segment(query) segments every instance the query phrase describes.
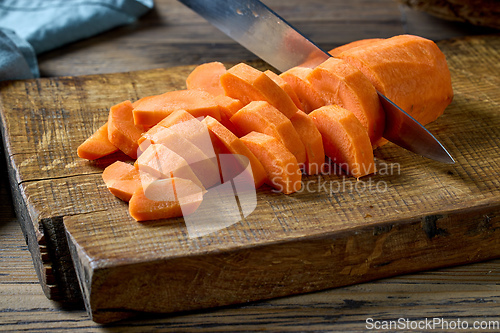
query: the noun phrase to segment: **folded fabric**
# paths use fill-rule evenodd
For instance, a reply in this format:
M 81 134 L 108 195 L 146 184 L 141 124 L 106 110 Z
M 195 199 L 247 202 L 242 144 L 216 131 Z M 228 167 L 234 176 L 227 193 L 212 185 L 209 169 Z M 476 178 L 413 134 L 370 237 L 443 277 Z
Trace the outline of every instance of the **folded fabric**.
M 153 7 L 153 0 L 16 0 L 1 0 L 0 5 L 0 80 L 19 78 L 26 78 L 26 63 L 34 77 L 38 76 L 37 64 L 35 55 L 54 49 L 68 43 L 92 36 L 118 26 L 131 23 Z M 21 56 L 25 58 L 24 69 L 22 62 Z

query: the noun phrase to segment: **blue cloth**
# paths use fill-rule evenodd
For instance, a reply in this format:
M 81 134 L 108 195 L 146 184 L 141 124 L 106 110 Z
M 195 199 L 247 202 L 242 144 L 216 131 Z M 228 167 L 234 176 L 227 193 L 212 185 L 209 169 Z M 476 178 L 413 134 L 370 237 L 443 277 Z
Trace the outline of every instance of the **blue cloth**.
M 153 0 L 0 0 L 0 80 L 13 79 L 22 79 L 39 76 L 36 55 L 56 48 L 68 43 L 92 36 L 118 26 L 131 23 L 153 7 Z

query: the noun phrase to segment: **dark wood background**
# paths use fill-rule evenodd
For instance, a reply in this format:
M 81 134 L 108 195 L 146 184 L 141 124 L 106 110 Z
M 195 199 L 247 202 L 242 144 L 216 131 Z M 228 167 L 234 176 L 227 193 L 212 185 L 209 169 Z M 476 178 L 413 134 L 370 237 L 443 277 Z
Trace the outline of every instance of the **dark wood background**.
M 498 302 L 500 298 L 500 260 L 409 275 L 315 293 L 227 308 L 175 315 L 149 316 L 104 327 L 91 322 L 83 308 L 64 309 L 60 304 L 46 299 L 39 285 L 27 247 L 14 212 L 8 187 L 5 164 L 2 159 L 0 190 L 0 330 L 11 331 L 29 330 L 36 331 L 56 330 L 107 331 L 251 331 L 257 330 L 288 331 L 363 331 L 366 318 L 393 320 L 400 318 L 422 319 L 436 317 L 452 320 L 467 320 L 471 325 L 474 320 L 499 320 Z M 157 0 L 155 9 L 134 23 L 41 55 L 38 59 L 42 76 L 59 76 L 117 72 L 196 64 L 214 60 L 228 62 L 254 59 L 255 57 L 188 9 L 174 0 Z M 274 1 L 265 2 L 325 49 L 363 38 L 384 37 L 405 33 L 416 34 L 436 41 L 461 36 L 495 33 L 495 30 L 440 20 L 399 4 L 392 0 L 312 1 Z

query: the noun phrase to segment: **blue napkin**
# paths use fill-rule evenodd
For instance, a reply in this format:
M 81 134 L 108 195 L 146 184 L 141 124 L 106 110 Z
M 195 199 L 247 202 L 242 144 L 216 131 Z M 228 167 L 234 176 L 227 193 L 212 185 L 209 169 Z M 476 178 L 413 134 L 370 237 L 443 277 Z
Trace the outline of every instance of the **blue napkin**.
M 118 26 L 131 23 L 153 7 L 153 0 L 1 0 L 0 5 L 0 80 L 15 79 L 25 79 L 39 76 L 36 55 L 56 48 L 68 43 L 92 36 Z

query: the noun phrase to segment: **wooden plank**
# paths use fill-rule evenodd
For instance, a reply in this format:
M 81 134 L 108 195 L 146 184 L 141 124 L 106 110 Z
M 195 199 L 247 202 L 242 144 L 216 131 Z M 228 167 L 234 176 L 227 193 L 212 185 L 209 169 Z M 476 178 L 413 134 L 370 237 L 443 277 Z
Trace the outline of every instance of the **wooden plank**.
M 359 183 L 337 174 L 304 179 L 310 190 L 288 196 L 273 193 L 268 189 L 259 190 L 257 210 L 243 221 L 219 232 L 199 239 L 189 239 L 181 219 L 143 224 L 134 223 L 127 215 L 126 206 L 109 195 L 99 181 L 99 174 L 106 162 L 86 163 L 75 156 L 76 147 L 106 119 L 107 109 L 113 103 L 182 87 L 184 78 L 192 67 L 92 76 L 43 79 L 3 84 L 1 96 L 3 129 L 12 182 L 20 200 L 19 208 L 28 234 L 45 236 L 50 259 L 64 258 L 53 267 L 59 296 L 74 297 L 76 287 L 70 284 L 75 273 L 65 245 L 63 219 L 70 237 L 70 246 L 88 309 L 94 320 L 104 322 L 118 319 L 142 311 L 174 311 L 225 304 L 327 288 L 413 271 L 498 257 L 499 167 L 497 102 L 499 38 L 495 36 L 446 42 L 439 44 L 448 57 L 456 94 L 454 102 L 440 119 L 428 127 L 450 150 L 458 163 L 452 166 L 442 165 L 420 158 L 391 145 L 376 151 L 379 164 L 388 166 L 387 174 L 381 173 Z M 164 295 L 172 302 L 158 302 L 152 295 Z M 233 285 L 230 281 L 242 281 L 242 285 Z M 221 290 L 230 291 L 216 297 Z M 178 274 L 170 274 L 175 267 Z

